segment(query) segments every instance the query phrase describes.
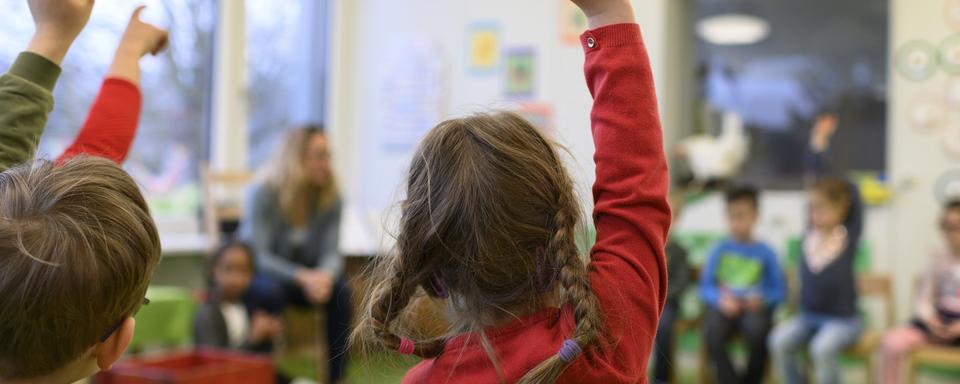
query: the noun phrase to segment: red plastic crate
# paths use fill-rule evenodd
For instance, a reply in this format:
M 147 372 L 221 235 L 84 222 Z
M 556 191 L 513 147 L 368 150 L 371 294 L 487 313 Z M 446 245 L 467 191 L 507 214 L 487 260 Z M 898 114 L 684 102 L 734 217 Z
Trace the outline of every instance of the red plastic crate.
M 195 351 L 180 352 L 153 357 L 127 359 L 115 365 L 111 370 L 99 373 L 94 380 L 98 384 L 220 384 L 224 383 L 239 384 L 275 384 L 275 371 L 271 360 L 267 358 L 227 351 L 207 349 L 200 349 Z

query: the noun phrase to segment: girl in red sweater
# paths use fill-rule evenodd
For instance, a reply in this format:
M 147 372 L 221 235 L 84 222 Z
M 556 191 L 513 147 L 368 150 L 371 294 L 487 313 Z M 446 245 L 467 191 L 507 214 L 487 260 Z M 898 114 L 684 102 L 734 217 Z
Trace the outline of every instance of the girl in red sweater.
M 370 277 L 373 286 L 354 339 L 424 358 L 405 378 L 406 383 L 576 382 L 593 383 L 646 383 L 647 361 L 666 294 L 664 246 L 671 219 L 666 197 L 668 178 L 650 65 L 628 0 L 573 0 L 587 14 L 591 28 L 580 37 L 586 54 L 585 75 L 594 102 L 591 117 L 595 145 L 596 181 L 593 188 L 597 237 L 587 264 L 582 260 L 574 234 L 581 219 L 580 205 L 559 154 L 563 151 L 524 119 L 510 113 L 483 114 L 442 122 L 423 139 L 410 166 L 406 198 L 402 203 L 396 252 L 381 261 Z M 416 320 L 420 302 L 442 305 L 449 328 L 439 334 L 425 329 Z

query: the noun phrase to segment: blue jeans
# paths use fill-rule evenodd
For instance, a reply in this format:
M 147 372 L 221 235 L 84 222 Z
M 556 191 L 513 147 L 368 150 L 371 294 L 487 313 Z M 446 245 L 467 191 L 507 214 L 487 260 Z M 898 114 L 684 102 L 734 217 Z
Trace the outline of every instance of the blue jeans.
M 799 384 L 804 382 L 803 371 L 798 361 L 802 350 L 809 344 L 808 351 L 814 370 L 815 381 L 820 384 L 840 384 L 840 374 L 839 355 L 847 348 L 856 343 L 862 332 L 862 323 L 859 316 L 843 318 L 804 313 L 775 328 L 768 340 L 771 353 L 778 373 L 790 384 Z

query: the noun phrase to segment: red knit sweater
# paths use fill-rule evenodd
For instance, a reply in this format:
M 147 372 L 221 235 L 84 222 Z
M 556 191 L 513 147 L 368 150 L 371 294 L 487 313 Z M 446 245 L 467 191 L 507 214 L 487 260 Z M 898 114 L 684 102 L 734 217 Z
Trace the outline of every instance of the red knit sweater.
M 106 78 L 103 83 L 96 99 L 81 130 L 75 140 L 55 162 L 60 163 L 81 154 L 103 157 L 120 164 L 126 157 L 135 136 L 141 108 L 141 94 L 139 88 L 134 84 L 126 80 L 117 78 Z
M 558 381 L 564 383 L 645 383 L 649 355 L 666 293 L 666 272 L 664 249 L 671 216 L 667 201 L 668 175 L 651 69 L 637 24 L 619 24 L 588 31 L 580 37 L 586 54 L 585 75 L 594 102 L 591 117 L 595 145 L 596 181 L 593 187 L 595 207 L 593 215 L 597 232 L 597 241 L 592 250 L 589 271 L 591 282 L 602 308 L 608 344 L 588 349 L 569 366 Z M 559 350 L 563 341 L 571 336 L 574 325 L 569 306 L 562 309 L 548 308 L 519 319 L 505 326 L 485 331 L 492 343 L 506 382 L 515 382 L 532 368 Z M 439 357 L 421 362 L 407 374 L 404 383 L 498 383 L 496 371 L 475 335 L 464 334 L 451 339 Z

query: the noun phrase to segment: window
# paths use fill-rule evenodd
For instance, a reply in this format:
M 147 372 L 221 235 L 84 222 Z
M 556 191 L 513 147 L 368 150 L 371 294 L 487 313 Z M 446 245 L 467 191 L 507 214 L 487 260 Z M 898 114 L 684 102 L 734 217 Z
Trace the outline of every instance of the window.
M 249 143 L 248 166 L 254 169 L 264 163 L 273 153 L 286 132 L 298 125 L 306 123 L 322 123 L 324 119 L 325 81 L 327 51 L 328 1 L 300 0 L 279 2 L 270 0 L 246 0 L 248 74 L 249 78 Z
M 142 85 L 144 101 L 138 134 L 125 167 L 142 186 L 156 217 L 180 217 L 195 216 L 198 209 L 198 164 L 208 157 L 208 116 L 212 67 L 214 21 L 216 20 L 215 2 L 206 0 L 154 0 L 146 2 L 145 20 L 167 26 L 171 31 L 170 49 L 156 58 L 142 60 Z M 55 90 L 56 105 L 40 144 L 39 155 L 49 157 L 57 156 L 72 141 L 85 118 L 113 56 L 114 49 L 134 7 L 145 2 L 132 0 L 115 0 L 107 4 L 97 4 L 87 27 L 75 43 L 63 64 L 63 72 Z M 21 0 L 0 0 L 0 4 L 5 11 L 4 22 L 0 24 L 0 67 L 7 68 L 26 45 L 33 31 L 33 25 L 26 2 Z
M 857 151 L 830 151 L 829 156 L 835 172 L 839 174 L 851 170 L 884 172 L 886 160 L 886 145 L 888 0 L 870 0 L 846 2 L 815 0 L 796 2 L 773 2 L 761 0 L 696 0 L 695 5 L 696 20 L 734 10 L 764 19 L 770 26 L 769 36 L 753 45 L 717 45 L 699 39 L 696 46 L 698 68 L 689 75 L 699 78 L 700 96 L 691 110 L 692 115 L 702 116 L 694 131 L 717 134 L 721 112 L 733 112 L 742 117 L 751 139 L 749 154 L 739 179 L 768 188 L 791 189 L 801 186 L 804 160 L 810 128 L 818 114 L 827 111 L 838 113 L 840 127 L 833 148 L 863 148 Z

